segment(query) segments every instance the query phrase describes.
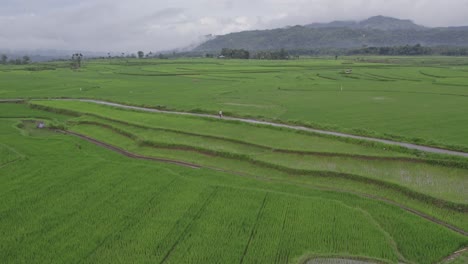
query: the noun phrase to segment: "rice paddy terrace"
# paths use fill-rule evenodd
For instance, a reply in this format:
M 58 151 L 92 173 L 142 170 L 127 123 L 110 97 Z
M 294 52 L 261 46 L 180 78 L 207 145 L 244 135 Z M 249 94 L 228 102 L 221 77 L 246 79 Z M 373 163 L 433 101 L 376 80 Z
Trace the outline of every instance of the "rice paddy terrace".
M 89 61 L 78 71 L 71 71 L 65 63 L 34 64 L 27 67 L 0 66 L 0 99 L 21 98 L 25 101 L 0 103 L 0 259 L 5 263 L 373 263 L 465 263 L 468 243 L 468 159 L 462 156 L 432 153 L 376 142 L 225 119 L 142 111 L 75 100 L 80 97 L 164 110 L 215 114 L 221 109 L 226 116 L 265 120 L 430 146 L 465 153 L 468 147 L 468 61 L 464 58 L 377 58 L 336 60 L 318 59 L 280 62 L 199 60 L 171 60 Z M 36 128 L 39 121 L 45 122 L 46 129 Z M 68 98 L 73 100 L 49 100 L 54 98 Z M 352 74 L 343 73 L 351 67 Z

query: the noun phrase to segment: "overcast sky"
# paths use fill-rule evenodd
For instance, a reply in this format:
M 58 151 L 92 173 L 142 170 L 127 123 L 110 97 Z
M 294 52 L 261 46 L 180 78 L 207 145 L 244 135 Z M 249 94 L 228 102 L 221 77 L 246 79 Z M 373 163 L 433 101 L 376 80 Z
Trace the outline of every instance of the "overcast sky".
M 245 30 L 283 27 L 288 25 L 307 24 L 314 22 L 328 22 L 334 20 L 360 20 L 376 15 L 383 15 L 412 20 L 426 26 L 453 26 L 468 25 L 468 0 L 151 0 L 0 0 L 0 49 L 50 49 L 106 51 L 157 51 L 187 46 L 199 42 L 202 36 L 209 34 L 217 35 Z

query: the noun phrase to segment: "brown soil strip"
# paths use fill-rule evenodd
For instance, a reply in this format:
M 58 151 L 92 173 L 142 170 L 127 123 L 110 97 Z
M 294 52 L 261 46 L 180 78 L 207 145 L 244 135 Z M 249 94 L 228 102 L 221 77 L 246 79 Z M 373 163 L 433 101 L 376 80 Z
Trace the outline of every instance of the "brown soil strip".
M 349 158 L 362 160 L 383 161 L 394 161 L 412 163 L 422 163 L 443 166 L 458 166 L 453 162 L 449 161 L 439 162 L 433 162 L 435 161 L 408 157 L 396 157 L 376 156 L 342 153 L 327 152 L 307 151 L 281 149 L 277 149 L 262 145 L 239 140 L 209 135 L 206 135 L 188 132 L 163 128 L 157 128 L 142 126 L 108 118 L 104 118 L 99 116 L 94 116 L 109 121 L 114 122 L 128 126 L 132 126 L 144 129 L 158 131 L 163 131 L 192 136 L 229 142 L 247 146 L 259 148 L 267 151 L 271 151 L 279 153 L 303 155 L 306 156 L 331 157 Z M 78 121 L 75 123 L 80 124 L 93 125 L 109 129 L 116 133 L 132 139 L 138 138 L 134 135 L 125 131 L 118 129 L 111 125 L 101 123 L 93 121 Z M 188 146 L 186 147 L 192 149 Z
M 464 248 L 459 250 L 455 252 L 449 256 L 445 258 L 442 262 L 443 263 L 450 261 L 455 259 L 465 252 L 467 252 L 468 251 L 468 247 L 466 247 Z
M 281 128 L 285 128 L 297 131 L 309 132 L 317 134 L 332 136 L 336 137 L 353 139 L 357 140 L 374 142 L 397 146 L 409 149 L 432 153 L 439 154 L 453 155 L 457 156 L 468 157 L 468 152 L 445 149 L 441 148 L 415 144 L 406 142 L 402 142 L 386 139 L 367 137 L 369 136 L 362 136 L 318 129 L 296 125 L 289 125 L 285 124 L 246 118 L 228 117 L 226 116 L 222 119 L 232 121 L 237 121 L 245 123 Z M 186 112 L 182 112 L 165 110 L 161 110 L 153 108 L 141 107 L 128 105 L 93 99 L 79 99 L 58 98 L 50 100 L 75 101 L 93 103 L 103 105 L 111 106 L 123 109 L 128 109 L 146 112 L 170 114 L 179 115 L 201 117 L 219 119 L 218 115 Z M 77 112 L 69 111 L 74 114 L 77 115 Z
M 217 168 L 210 167 L 206 167 L 190 163 L 174 160 L 150 157 L 136 154 L 127 151 L 81 134 L 75 132 L 60 130 L 55 131 L 75 136 L 97 145 L 126 156 L 131 158 L 168 163 L 173 164 L 185 167 L 194 168 L 194 169 L 205 168 L 214 170 L 222 172 L 232 173 L 243 176 L 249 176 L 248 174 L 238 173 Z M 445 227 L 453 231 L 468 237 L 468 233 L 462 229 L 449 224 L 435 218 L 413 209 L 388 199 L 362 193 L 343 190 L 330 188 L 322 188 L 320 189 L 332 191 L 349 193 L 357 195 L 363 197 L 387 203 L 398 207 L 406 211 L 423 218 L 431 222 Z M 299 186 L 305 186 L 297 184 Z
M 432 204 L 437 207 L 450 209 L 464 213 L 468 212 L 468 206 L 462 204 L 450 202 L 424 194 L 416 192 L 408 188 L 395 184 L 358 175 L 334 172 L 326 171 L 302 170 L 276 165 L 253 159 L 245 155 L 228 153 L 184 145 L 161 144 L 156 142 L 144 141 L 139 143 L 139 145 L 151 148 L 160 149 L 177 150 L 191 152 L 211 157 L 221 157 L 231 159 L 236 159 L 251 163 L 251 164 L 262 167 L 276 170 L 293 175 L 299 175 L 321 177 L 337 177 L 377 186 L 392 190 L 414 199 Z M 116 133 L 127 137 L 135 141 L 137 137 L 124 131 L 115 130 L 110 126 L 104 125 L 102 126 Z M 223 172 L 225 172 L 242 176 L 252 177 L 253 176 L 233 171 L 229 171 L 211 167 L 203 166 L 206 168 Z
M 248 162 L 261 167 L 277 170 L 286 173 L 296 175 L 307 175 L 325 177 L 337 177 L 357 181 L 362 183 L 371 184 L 393 190 L 414 199 L 430 203 L 437 207 L 450 209 L 464 213 L 468 212 L 468 205 L 450 202 L 424 194 L 413 191 L 411 189 L 395 184 L 358 175 L 326 171 L 304 170 L 296 169 L 273 164 L 266 162 L 252 159 L 246 155 L 221 152 L 181 145 L 174 145 L 160 144 L 155 142 L 143 141 L 139 145 L 159 149 L 168 149 L 194 152 L 202 155 L 215 157 L 217 156 L 225 158 L 236 159 Z M 128 137 L 135 140 L 135 136 L 124 132 L 124 136 Z M 118 130 L 117 133 L 121 133 Z
M 70 131 L 60 130 L 55 130 L 57 131 L 66 134 L 72 135 L 78 137 L 94 144 L 100 146 L 118 153 L 128 157 L 137 159 L 155 161 L 173 164 L 191 168 L 196 169 L 198 169 L 202 167 L 200 166 L 195 164 L 179 161 L 167 159 L 157 158 L 145 156 L 129 152 L 125 150 L 108 144 L 78 133 Z
M 192 152 L 211 157 L 221 157 L 231 159 L 236 159 L 248 162 L 258 166 L 276 170 L 290 174 L 297 175 L 307 175 L 325 177 L 337 177 L 344 178 L 368 184 L 371 184 L 393 190 L 414 199 L 430 203 L 440 208 L 447 208 L 464 213 L 468 212 L 468 206 L 462 204 L 450 202 L 424 194 L 416 192 L 408 188 L 392 183 L 391 183 L 358 175 L 327 171 L 307 170 L 303 170 L 271 164 L 267 162 L 251 159 L 248 155 L 228 153 L 195 147 L 184 145 L 168 144 L 146 141 L 142 141 L 138 145 L 158 149 L 165 149 L 187 151 Z M 104 125 L 102 126 L 104 127 L 133 140 L 138 140 L 136 136 L 125 131 L 121 131 L 110 126 Z M 448 165 L 451 163 L 445 163 L 441 165 Z M 430 163 L 430 159 L 426 162 Z M 217 170 L 216 168 L 210 168 Z

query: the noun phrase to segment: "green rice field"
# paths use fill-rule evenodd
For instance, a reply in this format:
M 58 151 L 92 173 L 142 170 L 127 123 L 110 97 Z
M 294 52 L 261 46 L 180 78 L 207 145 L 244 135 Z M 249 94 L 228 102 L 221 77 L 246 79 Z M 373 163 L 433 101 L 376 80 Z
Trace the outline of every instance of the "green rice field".
M 313 59 L 286 61 L 256 61 L 203 59 L 171 60 L 106 60 L 88 61 L 80 71 L 70 71 L 68 63 L 53 63 L 30 66 L 0 66 L 0 98 L 19 98 L 78 97 L 97 98 L 130 104 L 188 111 L 217 112 L 221 110 L 228 114 L 294 122 L 353 133 L 400 139 L 463 150 L 468 150 L 468 119 L 466 113 L 468 109 L 468 59 L 435 57 L 370 58 L 366 61 L 356 61 L 353 57 L 342 60 Z M 352 69 L 352 74 L 344 74 L 345 69 Z
M 24 66 L 0 66 L 0 99 L 19 98 L 24 102 L 0 102 L 0 263 L 337 263 L 341 260 L 351 263 L 464 263 L 466 253 L 451 255 L 468 247 L 468 158 L 434 154 L 378 143 L 221 119 L 138 111 L 73 100 L 48 100 L 54 98 L 88 98 L 167 110 L 216 114 L 220 109 L 228 116 L 246 117 L 446 148 L 461 151 L 468 149 L 468 59 L 436 57 L 367 58 L 363 61 L 350 57 L 341 60 L 309 59 L 289 61 L 246 61 L 209 59 L 149 60 L 89 60 L 78 70 L 71 70 L 66 62 L 54 62 Z M 45 122 L 46 128 L 36 128 L 39 121 Z M 352 67 L 352 75 L 342 72 Z

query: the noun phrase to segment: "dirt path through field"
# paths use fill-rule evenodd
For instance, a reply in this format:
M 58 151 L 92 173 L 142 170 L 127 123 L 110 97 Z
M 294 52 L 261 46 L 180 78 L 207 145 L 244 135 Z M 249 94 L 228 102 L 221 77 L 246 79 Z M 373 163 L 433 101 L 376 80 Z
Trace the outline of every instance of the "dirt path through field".
M 462 254 L 463 254 L 463 253 L 468 251 L 468 247 L 466 247 L 464 248 L 459 250 L 455 252 L 449 256 L 445 258 L 442 262 L 443 263 L 447 263 L 445 262 L 451 261 L 457 258 Z
M 204 168 L 238 175 L 243 176 L 258 178 L 254 176 L 243 173 L 225 170 L 219 168 L 204 166 L 186 162 L 168 159 L 157 158 L 136 154 L 95 139 L 75 132 L 62 130 L 55 130 L 58 132 L 75 136 L 97 145 L 131 158 L 154 161 L 173 164 L 181 166 L 195 169 Z M 408 212 L 423 218 L 438 225 L 443 226 L 465 236 L 468 236 L 468 232 L 430 216 L 405 206 L 393 201 L 383 198 L 375 196 L 362 193 L 343 190 L 330 188 L 321 188 L 324 190 L 332 191 L 349 193 L 353 194 L 370 199 L 379 201 L 396 206 Z M 267 178 L 270 180 L 275 180 L 271 179 Z
M 360 136 L 337 132 L 315 129 L 302 126 L 288 125 L 284 124 L 258 120 L 241 118 L 229 117 L 224 116 L 223 119 L 225 120 L 238 121 L 246 123 L 266 125 L 268 126 L 279 127 L 302 131 L 335 136 L 355 139 L 367 141 L 371 141 L 390 145 L 394 145 L 425 152 L 441 154 L 453 155 L 457 156 L 468 157 L 468 153 L 464 152 L 419 145 L 415 144 L 375 138 Z M 86 102 L 126 109 L 130 109 L 135 110 L 149 112 L 170 114 L 194 116 L 219 119 L 218 115 L 201 114 L 184 112 L 170 111 L 160 110 L 149 108 L 132 106 L 98 100 L 88 99 L 52 99 L 55 100 L 65 100 Z
M 161 162 L 174 164 L 182 166 L 197 169 L 202 167 L 200 166 L 195 164 L 184 162 L 167 159 L 157 158 L 145 156 L 129 152 L 125 150 L 111 145 L 81 134 L 70 131 L 60 130 L 55 130 L 58 132 L 73 135 L 83 139 L 94 144 L 105 148 L 121 154 L 131 158 L 146 160 L 156 161 Z

